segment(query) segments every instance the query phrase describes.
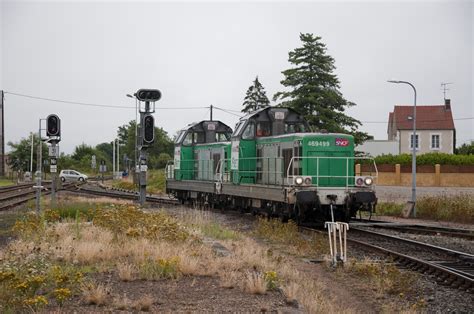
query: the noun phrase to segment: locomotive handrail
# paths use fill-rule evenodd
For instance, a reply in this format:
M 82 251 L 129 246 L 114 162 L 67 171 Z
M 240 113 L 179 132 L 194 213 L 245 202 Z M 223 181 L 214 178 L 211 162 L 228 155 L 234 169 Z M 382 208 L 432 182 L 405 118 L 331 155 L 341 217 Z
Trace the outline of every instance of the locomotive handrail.
M 264 181 L 269 184 L 274 185 L 284 185 L 284 166 L 282 157 L 244 157 L 239 159 L 239 164 L 241 161 L 248 162 L 255 162 L 255 170 L 243 170 L 239 168 L 238 170 L 232 169 L 227 169 L 227 171 L 222 171 L 223 166 L 228 164 L 231 160 L 230 158 L 224 159 L 220 159 L 217 165 L 216 170 L 216 177 L 219 182 L 224 182 L 224 174 L 230 174 L 235 172 L 242 173 L 248 173 L 255 175 L 262 174 L 260 180 Z M 266 172 L 262 164 L 262 170 L 257 170 L 257 165 L 258 161 L 262 161 L 267 160 L 266 167 Z M 270 171 L 270 161 L 274 161 L 274 165 L 272 168 L 276 171 Z M 263 180 L 263 175 L 266 174 L 265 180 Z M 259 180 L 256 176 L 255 181 Z M 276 168 L 280 168 L 279 172 Z M 280 163 L 276 162 L 280 160 Z
M 349 157 L 317 156 L 293 156 L 290 160 L 288 167 L 286 171 L 287 185 L 294 185 L 294 183 L 290 180 L 298 176 L 303 176 L 301 175 L 293 175 L 295 174 L 290 175 L 290 170 L 294 170 L 293 168 L 294 160 L 296 159 L 302 161 L 305 159 L 316 159 L 316 175 L 306 175 L 304 176 L 315 177 L 316 179 L 316 186 L 319 186 L 319 178 L 346 178 L 346 187 L 350 186 L 349 181 L 350 178 L 354 178 L 357 176 L 349 176 L 349 160 L 372 160 L 375 171 L 375 175 L 374 178 L 378 178 L 378 170 L 374 158 L 370 157 Z M 319 175 L 319 159 L 339 159 L 346 160 L 346 176 L 323 175 Z

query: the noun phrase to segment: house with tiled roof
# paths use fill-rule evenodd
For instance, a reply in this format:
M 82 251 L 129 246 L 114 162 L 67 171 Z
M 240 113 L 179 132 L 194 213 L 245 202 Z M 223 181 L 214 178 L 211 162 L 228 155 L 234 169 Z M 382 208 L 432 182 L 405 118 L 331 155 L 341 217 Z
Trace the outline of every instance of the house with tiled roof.
M 433 152 L 453 153 L 455 145 L 455 128 L 451 108 L 450 100 L 446 99 L 444 105 L 422 105 L 416 106 L 416 136 L 413 140 L 413 106 L 394 106 L 394 111 L 389 113 L 388 131 L 388 141 L 397 141 L 399 146 L 399 153 L 410 153 L 414 143 L 418 154 Z

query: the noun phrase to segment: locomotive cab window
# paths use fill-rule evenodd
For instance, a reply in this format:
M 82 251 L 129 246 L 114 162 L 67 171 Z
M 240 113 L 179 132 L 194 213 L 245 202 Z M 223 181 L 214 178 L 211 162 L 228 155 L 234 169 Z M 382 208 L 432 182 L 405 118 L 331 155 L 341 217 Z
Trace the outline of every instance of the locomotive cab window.
M 256 136 L 258 137 L 271 136 L 271 126 L 270 122 L 264 121 L 266 122 L 258 122 L 257 125 Z
M 193 141 L 193 133 L 190 132 L 186 134 L 182 144 L 185 145 L 192 145 Z M 183 135 L 184 137 L 184 132 Z
M 216 134 L 216 141 L 219 142 L 228 141 L 230 140 L 230 136 L 232 136 L 228 133 L 219 132 L 217 133 Z
M 196 143 L 205 143 L 205 133 L 203 132 L 196 132 L 194 133 L 193 142 Z
M 253 139 L 255 136 L 255 125 L 253 122 L 249 122 L 247 126 L 243 132 L 242 137 L 242 139 Z
M 304 124 L 302 123 L 290 123 L 292 124 L 286 123 L 285 126 L 285 133 L 302 133 L 307 132 L 307 131 Z
M 181 131 L 176 138 L 175 143 L 178 144 L 182 141 L 186 133 L 186 131 Z

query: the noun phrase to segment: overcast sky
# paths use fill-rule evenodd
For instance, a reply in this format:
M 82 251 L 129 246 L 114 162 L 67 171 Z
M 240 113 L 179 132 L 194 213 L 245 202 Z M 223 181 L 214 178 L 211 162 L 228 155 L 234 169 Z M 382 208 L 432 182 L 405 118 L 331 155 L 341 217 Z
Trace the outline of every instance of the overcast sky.
M 282 70 L 289 68 L 288 52 L 300 46 L 299 33 L 306 32 L 321 36 L 328 49 L 328 53 L 335 58 L 336 72 L 341 82 L 341 90 L 345 98 L 356 103 L 348 112 L 364 123 L 361 129 L 380 139 L 386 139 L 388 114 L 396 104 L 413 104 L 413 92 L 409 86 L 385 83 L 387 79 L 393 78 L 411 81 L 418 89 L 418 104 L 443 104 L 442 82 L 453 82 L 448 93 L 455 119 L 474 118 L 473 82 L 474 5 L 472 1 L 404 2 L 267 2 L 253 3 L 245 2 L 203 3 L 194 1 L 186 3 L 144 2 L 32 2 L 3 0 L 0 7 L 0 90 L 41 97 L 109 105 L 128 106 L 132 109 L 102 108 L 36 100 L 7 94 L 5 102 L 5 125 L 6 141 L 17 141 L 38 128 L 38 119 L 55 112 L 62 120 L 61 150 L 70 154 L 76 145 L 83 143 L 93 145 L 112 140 L 116 135 L 117 127 L 135 118 L 134 101 L 124 96 L 141 88 L 158 88 L 163 92 L 162 100 L 156 103 L 155 122 L 171 135 L 185 125 L 209 117 L 207 109 L 161 109 L 168 108 L 216 106 L 230 110 L 240 111 L 246 90 L 257 75 L 264 86 L 269 97 L 281 90 Z M 474 139 L 474 120 L 455 120 L 458 144 Z M 233 127 L 239 117 L 216 110 L 213 116 Z

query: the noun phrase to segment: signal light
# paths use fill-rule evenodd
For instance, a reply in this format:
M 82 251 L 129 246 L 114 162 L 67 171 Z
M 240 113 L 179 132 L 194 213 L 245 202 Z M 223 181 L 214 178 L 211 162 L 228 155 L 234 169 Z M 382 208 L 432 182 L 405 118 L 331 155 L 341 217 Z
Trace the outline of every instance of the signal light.
M 136 98 L 141 101 L 149 101 L 153 102 L 158 101 L 161 97 L 161 93 L 159 90 L 155 89 L 139 89 L 136 94 Z
M 154 141 L 154 119 L 152 115 L 145 115 L 143 119 L 144 129 L 143 143 L 147 145 L 148 144 L 152 144 Z
M 48 137 L 56 137 L 60 136 L 60 120 L 58 116 L 54 114 L 52 114 L 47 117 L 47 128 L 46 132 Z

